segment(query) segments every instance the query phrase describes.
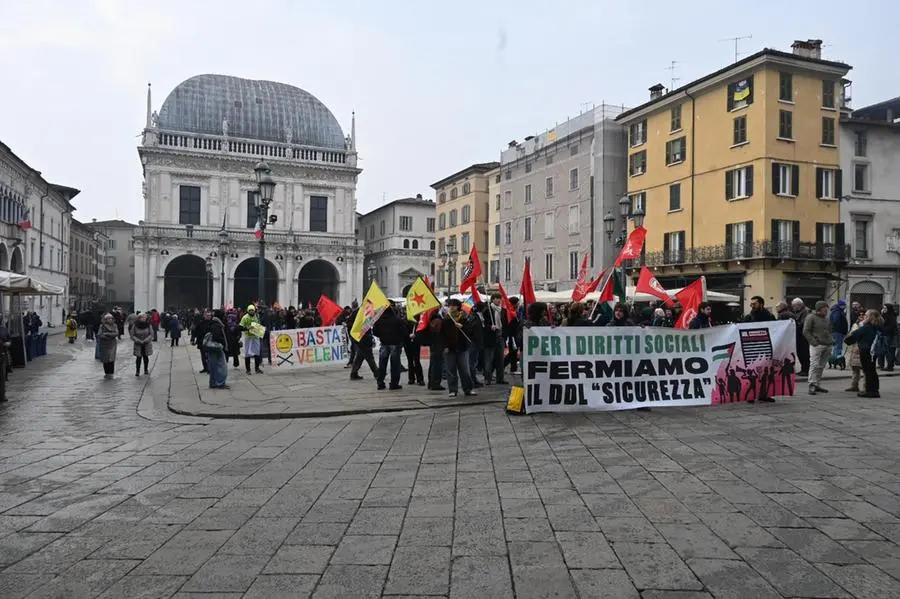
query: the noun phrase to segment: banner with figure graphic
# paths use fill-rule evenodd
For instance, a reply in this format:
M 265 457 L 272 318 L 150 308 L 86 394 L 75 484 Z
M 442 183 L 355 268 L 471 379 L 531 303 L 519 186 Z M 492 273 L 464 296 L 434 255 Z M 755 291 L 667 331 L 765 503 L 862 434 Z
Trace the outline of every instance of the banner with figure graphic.
M 346 328 L 342 326 L 320 327 L 272 331 L 270 335 L 270 349 L 274 368 L 304 368 L 329 364 L 339 364 L 349 359 L 348 340 Z
M 648 407 L 700 406 L 767 399 L 794 394 L 796 355 L 795 325 L 791 319 L 767 322 L 734 324 L 696 330 L 684 330 L 650 327 L 534 327 L 525 331 L 523 354 L 524 366 L 525 408 L 527 413 L 620 410 Z

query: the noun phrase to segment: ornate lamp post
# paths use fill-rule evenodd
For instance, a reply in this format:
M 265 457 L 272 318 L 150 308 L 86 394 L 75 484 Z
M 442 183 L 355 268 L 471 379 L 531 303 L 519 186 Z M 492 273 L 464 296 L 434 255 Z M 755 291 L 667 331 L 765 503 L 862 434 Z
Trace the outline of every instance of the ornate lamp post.
M 266 270 L 265 247 L 265 230 L 269 218 L 268 211 L 274 195 L 275 183 L 271 175 L 271 170 L 265 162 L 259 162 L 254 169 L 256 175 L 258 187 L 257 202 L 257 211 L 260 229 L 259 246 L 258 287 L 258 300 L 260 304 L 265 304 L 265 276 Z
M 622 219 L 622 228 L 620 234 L 615 238 L 614 245 L 617 248 L 621 248 L 625 245 L 628 235 L 627 224 L 629 219 L 633 220 L 636 227 L 642 226 L 644 221 L 645 215 L 643 208 L 639 207 L 636 211 L 632 211 L 632 204 L 631 200 L 627 195 L 623 195 L 618 203 L 620 215 Z M 604 230 L 609 240 L 611 240 L 615 229 L 616 217 L 609 210 L 604 217 Z M 621 283 L 623 290 L 627 290 L 627 277 L 625 268 L 622 268 Z M 643 265 L 644 257 L 644 253 L 642 248 L 640 260 L 640 265 Z
M 222 229 L 218 233 L 219 238 L 218 251 L 220 259 L 220 307 L 224 309 L 225 303 L 225 288 L 226 284 L 225 275 L 225 264 L 227 251 L 229 244 L 227 231 L 223 225 Z
M 213 301 L 212 294 L 212 278 L 213 274 L 212 265 L 212 257 L 208 256 L 205 261 L 205 265 L 207 280 L 207 307 L 211 309 Z

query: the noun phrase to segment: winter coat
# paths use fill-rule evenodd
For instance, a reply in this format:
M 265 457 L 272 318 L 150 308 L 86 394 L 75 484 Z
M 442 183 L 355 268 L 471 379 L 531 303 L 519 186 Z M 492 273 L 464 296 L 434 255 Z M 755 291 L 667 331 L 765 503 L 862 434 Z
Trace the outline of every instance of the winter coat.
M 181 333 L 182 329 L 180 320 L 176 316 L 172 316 L 169 320 L 168 325 L 170 335 L 173 340 L 181 338 Z
M 842 307 L 837 304 L 831 307 L 829 318 L 832 332 L 847 335 L 849 328 L 847 318 L 845 311 Z
M 373 327 L 373 334 L 379 338 L 382 345 L 389 346 L 400 346 L 402 347 L 408 335 L 403 321 L 394 310 L 389 308 L 383 312 L 381 316 L 375 323 Z
M 117 341 L 119 332 L 117 323 L 113 320 L 106 319 L 100 326 L 98 334 L 100 349 L 100 360 L 105 363 L 115 362 L 117 347 Z
M 68 338 L 76 338 L 78 330 L 78 324 L 74 317 L 69 317 L 65 323 L 65 336 Z
M 694 330 L 700 329 L 711 328 L 712 324 L 711 318 L 703 312 L 699 312 L 692 320 L 689 324 L 688 328 Z
M 129 329 L 129 335 L 134 345 L 133 352 L 134 357 L 150 356 L 153 352 L 153 342 L 152 344 L 153 330 L 149 322 L 145 321 L 135 321 Z M 142 324 L 145 326 L 140 326 Z
M 765 308 L 762 308 L 758 310 L 752 310 L 744 317 L 744 322 L 766 322 L 775 320 L 775 318 L 769 310 Z
M 811 347 L 824 346 L 833 346 L 834 342 L 831 333 L 831 326 L 828 318 L 821 316 L 817 313 L 809 313 L 805 320 L 802 333 L 805 338 Z

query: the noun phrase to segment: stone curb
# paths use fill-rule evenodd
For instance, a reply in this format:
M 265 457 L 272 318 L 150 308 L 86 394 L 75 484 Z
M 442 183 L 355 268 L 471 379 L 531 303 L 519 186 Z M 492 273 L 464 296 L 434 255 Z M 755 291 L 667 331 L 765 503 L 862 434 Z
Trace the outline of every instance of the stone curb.
M 249 420 L 278 419 L 305 419 L 338 417 L 360 415 L 384 414 L 428 410 L 438 410 L 446 408 L 454 408 L 505 403 L 506 399 L 490 400 L 464 403 L 456 402 L 432 406 L 389 408 L 371 408 L 344 410 L 337 410 L 314 412 L 247 413 L 215 413 L 182 409 L 173 406 L 170 399 L 168 406 L 169 410 L 174 413 L 185 416 L 219 419 L 245 419 Z

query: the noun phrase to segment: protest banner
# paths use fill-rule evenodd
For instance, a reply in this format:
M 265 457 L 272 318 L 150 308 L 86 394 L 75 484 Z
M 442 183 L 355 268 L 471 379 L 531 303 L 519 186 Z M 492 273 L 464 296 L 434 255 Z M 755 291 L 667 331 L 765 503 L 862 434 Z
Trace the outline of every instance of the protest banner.
M 524 341 L 525 413 L 621 410 L 649 407 L 705 406 L 794 394 L 796 355 L 795 324 L 787 321 L 734 324 L 696 330 L 630 327 L 535 327 L 526 330 Z
M 304 368 L 346 362 L 349 358 L 347 331 L 345 326 L 334 326 L 272 331 L 270 337 L 270 347 L 274 368 Z

